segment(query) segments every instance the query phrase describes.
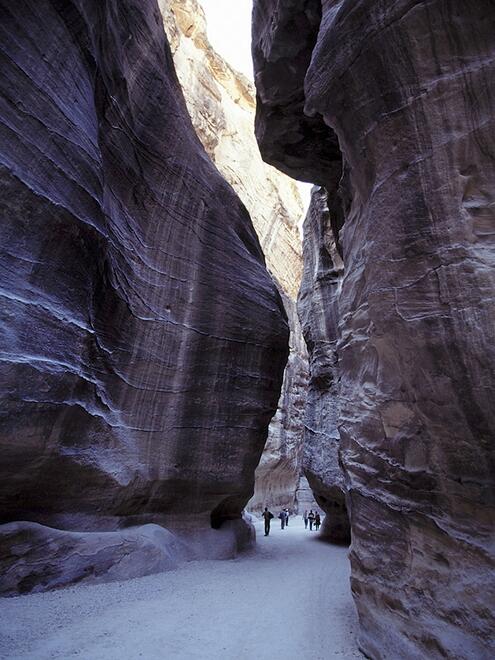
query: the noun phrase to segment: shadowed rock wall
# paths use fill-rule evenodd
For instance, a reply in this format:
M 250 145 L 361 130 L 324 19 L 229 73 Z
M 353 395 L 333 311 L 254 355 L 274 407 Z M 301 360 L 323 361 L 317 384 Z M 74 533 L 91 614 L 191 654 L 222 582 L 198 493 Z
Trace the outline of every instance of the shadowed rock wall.
M 361 621 L 361 648 L 373 658 L 488 658 L 493 656 L 494 566 L 493 537 L 494 522 L 493 445 L 495 410 L 493 405 L 495 361 L 494 342 L 494 132 L 493 97 L 495 13 L 489 0 L 371 2 L 367 0 L 322 2 L 322 18 L 308 71 L 301 75 L 304 113 L 322 119 L 337 135 L 343 160 L 342 178 L 328 176 L 328 163 L 323 160 L 321 172 L 314 180 L 332 190 L 339 188 L 341 222 L 332 222 L 343 258 L 344 274 L 339 299 L 337 353 L 338 357 L 340 458 L 343 466 L 352 526 L 352 586 Z M 270 72 L 278 53 L 292 51 L 294 60 L 309 61 L 295 30 L 279 44 L 276 40 L 279 17 L 297 22 L 308 2 L 255 1 L 254 47 L 256 80 L 266 75 L 257 101 L 270 107 Z M 277 145 L 271 139 L 265 147 L 271 163 L 275 148 L 281 161 L 285 158 L 284 128 Z M 260 148 L 265 152 L 264 106 L 258 112 Z M 309 175 L 317 169 L 317 151 Z
M 199 548 L 201 531 L 208 535 L 209 555 L 223 533 L 205 530 L 233 518 L 241 528 L 240 513 L 253 490 L 254 473 L 278 399 L 287 352 L 288 328 L 282 301 L 265 268 L 263 255 L 246 209 L 209 160 L 192 127 L 175 74 L 156 1 L 21 1 L 16 3 L 0 2 L 0 36 L 2 44 L 0 177 L 2 216 L 1 362 L 0 485 L 2 588 L 7 591 L 38 589 L 103 575 L 133 548 L 136 552 L 134 575 L 168 565 L 164 530 L 122 533 L 122 552 L 115 550 L 116 536 L 82 537 L 80 533 L 109 532 L 137 524 L 154 523 L 187 536 Z M 81 568 L 76 561 L 81 544 L 94 559 Z M 37 551 L 44 542 L 52 545 L 59 562 Z
M 310 358 L 310 375 L 304 423 L 304 471 L 318 503 L 326 512 L 321 534 L 334 541 L 350 541 L 350 531 L 345 499 L 344 475 L 339 464 L 339 378 L 337 348 L 338 332 L 338 307 L 343 274 L 343 263 L 336 247 L 327 204 L 327 191 L 323 188 L 313 188 L 310 206 L 304 224 L 304 268 L 298 304 L 298 310 Z
M 270 423 L 267 441 L 259 464 L 255 474 L 255 494 L 248 504 L 249 511 L 261 512 L 265 506 L 280 508 L 288 508 L 292 512 L 296 512 L 297 506 L 296 495 L 301 475 L 304 438 L 304 416 L 308 382 L 308 357 L 299 321 L 295 302 L 283 292 L 281 293 L 285 308 L 288 314 L 289 326 L 291 331 L 289 340 L 290 350 L 277 411 Z

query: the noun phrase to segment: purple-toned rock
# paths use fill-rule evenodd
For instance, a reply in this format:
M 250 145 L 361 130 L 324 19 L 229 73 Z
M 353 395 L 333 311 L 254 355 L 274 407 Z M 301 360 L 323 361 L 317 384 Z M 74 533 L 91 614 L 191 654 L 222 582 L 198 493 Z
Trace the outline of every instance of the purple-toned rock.
M 0 36 L 2 44 L 0 177 L 2 217 L 1 261 L 2 269 L 0 328 L 1 333 L 0 500 L 0 537 L 13 534 L 9 522 L 26 521 L 25 538 L 34 522 L 71 533 L 114 533 L 123 527 L 156 523 L 197 544 L 199 532 L 237 518 L 252 493 L 255 472 L 277 402 L 287 353 L 288 327 L 281 299 L 265 268 L 263 254 L 245 208 L 206 155 L 192 127 L 174 69 L 155 0 L 20 2 L 0 2 Z M 60 581 L 44 580 L 42 569 L 21 577 L 34 588 L 67 583 L 59 543 Z M 40 559 L 35 547 L 25 556 Z M 66 557 L 71 557 L 75 542 L 72 538 Z M 35 545 L 44 533 L 32 534 Z
M 345 499 L 344 475 L 339 464 L 339 378 L 337 353 L 338 329 L 338 308 L 343 272 L 343 263 L 336 247 L 327 204 L 327 191 L 322 188 L 313 188 L 310 206 L 303 227 L 304 235 L 303 250 L 304 268 L 298 304 L 298 310 L 310 360 L 310 375 L 306 405 L 304 427 L 304 471 L 318 504 L 326 512 L 321 534 L 331 541 L 350 541 L 350 531 Z
M 249 510 L 260 513 L 266 505 L 272 508 L 288 508 L 292 514 L 298 511 L 297 492 L 301 478 L 304 440 L 304 420 L 308 381 L 308 356 L 299 321 L 295 302 L 281 290 L 282 299 L 288 315 L 290 334 L 289 340 L 290 350 L 277 411 L 270 423 L 267 440 L 260 462 L 255 473 L 255 489 L 253 497 L 248 504 Z
M 338 303 L 337 371 L 339 382 L 340 459 L 344 468 L 352 531 L 352 586 L 361 621 L 361 647 L 372 658 L 492 658 L 495 654 L 493 637 L 495 601 L 493 533 L 495 520 L 493 446 L 495 425 L 494 236 L 495 195 L 494 86 L 495 14 L 491 0 L 444 2 L 326 0 L 310 57 L 301 45 L 301 31 L 284 29 L 293 20 L 296 27 L 307 2 L 255 1 L 254 49 L 256 80 L 260 82 L 257 135 L 271 162 L 284 161 L 291 132 L 287 124 L 302 125 L 291 103 L 277 111 L 285 128 L 267 146 L 265 124 L 282 95 L 278 88 L 287 77 L 272 67 L 275 61 L 290 63 L 301 82 L 302 113 L 319 118 L 337 135 L 343 162 L 338 204 L 334 198 L 340 175 L 329 176 L 328 158 L 322 159 L 321 172 L 312 180 L 327 186 L 332 204 L 329 214 L 345 268 Z M 314 159 L 304 166 L 309 174 L 317 169 L 318 151 L 313 148 Z M 302 63 L 310 61 L 307 71 L 301 74 Z

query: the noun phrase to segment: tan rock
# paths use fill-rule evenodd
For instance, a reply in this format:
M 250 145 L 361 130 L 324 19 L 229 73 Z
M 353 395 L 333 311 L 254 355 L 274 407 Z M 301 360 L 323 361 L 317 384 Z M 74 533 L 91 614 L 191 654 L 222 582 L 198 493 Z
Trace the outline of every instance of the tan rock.
M 159 4 L 172 48 L 175 66 L 193 124 L 206 150 L 222 174 L 233 187 L 249 211 L 267 261 L 267 266 L 286 293 L 294 300 L 297 295 L 302 272 L 301 242 L 298 227 L 303 214 L 303 207 L 296 183 L 262 161 L 254 134 L 255 98 L 254 86 L 244 75 L 234 70 L 212 47 L 207 38 L 204 12 L 196 0 L 161 0 Z

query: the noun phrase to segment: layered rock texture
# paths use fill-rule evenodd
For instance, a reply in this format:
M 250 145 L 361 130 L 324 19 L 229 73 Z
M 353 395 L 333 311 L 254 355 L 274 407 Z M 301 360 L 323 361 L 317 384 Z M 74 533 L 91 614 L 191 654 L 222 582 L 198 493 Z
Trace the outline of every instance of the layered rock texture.
M 193 555 L 206 537 L 209 555 L 231 553 L 250 536 L 239 515 L 253 491 L 253 477 L 277 403 L 288 350 L 288 326 L 281 298 L 266 269 L 260 245 L 245 207 L 212 164 L 195 133 L 184 104 L 156 0 L 22 1 L 17 3 L 1 2 L 1 156 L 2 254 L 0 472 L 0 588 L 5 592 L 37 590 L 76 581 L 128 576 L 128 556 L 133 554 L 133 575 L 162 569 L 174 562 L 182 537 Z
M 338 452 L 340 443 L 339 424 L 339 381 L 337 347 L 338 333 L 338 308 L 343 272 L 343 263 L 337 249 L 330 221 L 326 189 L 314 187 L 309 209 L 304 223 L 304 273 L 298 303 L 298 309 L 305 339 L 310 357 L 310 376 L 304 422 L 305 433 L 304 446 L 304 471 L 318 503 L 326 512 L 321 534 L 335 541 L 350 541 L 350 531 L 345 499 L 344 475 L 339 464 Z
M 267 442 L 255 474 L 255 492 L 247 507 L 252 511 L 261 512 L 265 506 L 280 508 L 287 508 L 292 512 L 298 512 L 297 491 L 300 483 L 304 442 L 304 417 L 308 383 L 308 357 L 300 326 L 295 302 L 282 292 L 284 306 L 288 313 L 289 326 L 291 331 L 289 340 L 290 350 L 288 362 L 284 374 L 282 389 L 277 411 L 269 426 Z
M 352 530 L 352 587 L 360 618 L 362 648 L 371 658 L 490 658 L 494 656 L 494 502 L 493 465 L 495 344 L 494 339 L 494 101 L 495 15 L 491 1 L 371 2 L 367 1 L 256 0 L 254 9 L 253 48 L 258 96 L 257 133 L 263 155 L 286 171 L 325 186 L 329 194 L 330 223 L 343 265 L 342 276 L 336 262 L 328 271 L 328 302 L 331 288 L 341 288 L 326 334 L 330 344 L 334 343 L 336 361 L 329 373 L 338 380 L 337 403 L 323 403 L 328 415 L 326 434 L 332 435 L 336 420 Z M 306 224 L 311 233 L 304 241 L 326 243 L 316 223 Z M 322 328 L 319 310 L 309 325 L 310 332 Z M 323 154 L 316 147 L 328 141 Z
M 298 225 L 304 213 L 296 182 L 262 161 L 254 133 L 255 103 L 255 89 L 248 79 L 229 65 L 212 47 L 207 38 L 207 27 L 204 12 L 196 0 L 167 0 L 159 4 L 171 45 L 175 65 L 194 127 L 209 156 L 248 208 L 265 256 L 268 268 L 278 283 L 288 316 L 290 331 L 290 353 L 277 413 L 270 425 L 266 447 L 256 473 L 254 498 L 249 502 L 249 509 L 256 511 L 267 505 L 294 508 L 296 490 L 301 472 L 303 440 L 302 420 L 307 376 L 307 356 L 295 307 L 302 271 L 302 251 Z

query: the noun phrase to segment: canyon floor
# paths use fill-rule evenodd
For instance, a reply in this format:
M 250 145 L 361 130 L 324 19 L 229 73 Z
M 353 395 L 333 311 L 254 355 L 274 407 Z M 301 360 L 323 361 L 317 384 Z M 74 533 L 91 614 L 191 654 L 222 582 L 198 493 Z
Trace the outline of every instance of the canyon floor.
M 0 606 L 0 658 L 42 660 L 50 658 L 81 658 L 89 660 L 165 659 L 196 660 L 274 660 L 316 660 L 361 658 L 356 642 L 357 620 L 350 593 L 347 548 L 327 544 L 305 529 L 300 518 L 294 518 L 285 531 L 274 523 L 270 536 L 266 538 L 257 522 L 257 548 L 233 561 L 198 561 L 185 564 L 175 571 L 124 582 L 75 587 L 47 593 L 4 599 Z

